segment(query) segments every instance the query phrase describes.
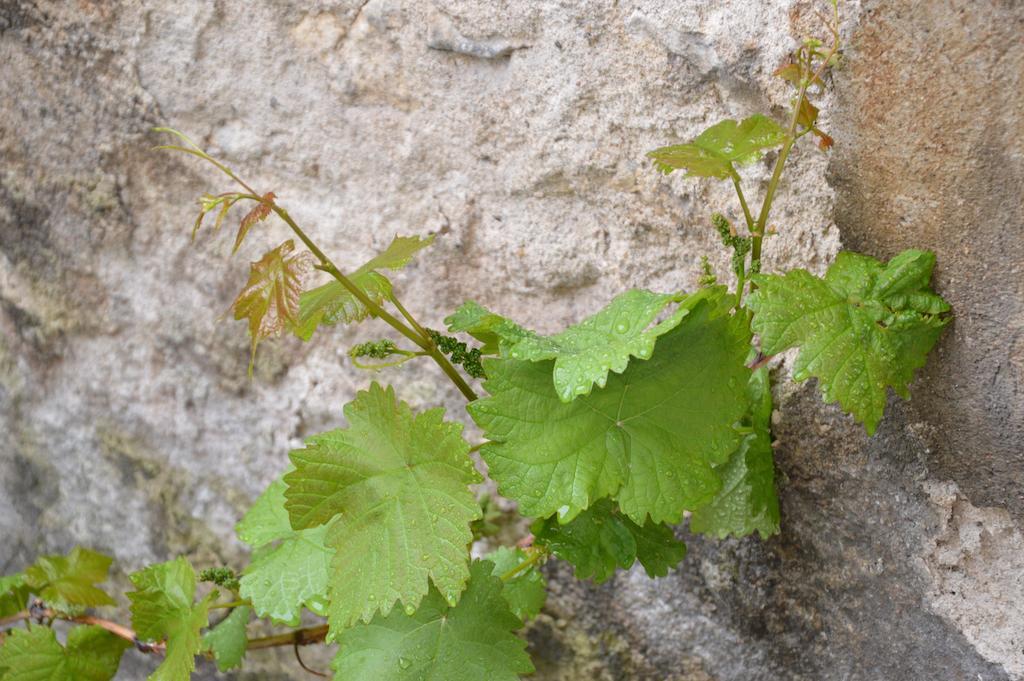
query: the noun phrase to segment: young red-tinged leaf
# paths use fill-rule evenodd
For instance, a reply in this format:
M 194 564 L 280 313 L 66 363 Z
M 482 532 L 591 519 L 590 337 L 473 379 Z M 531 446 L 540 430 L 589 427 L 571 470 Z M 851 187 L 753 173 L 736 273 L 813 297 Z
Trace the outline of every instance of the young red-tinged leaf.
M 833 138 L 815 126 L 819 113 L 819 109 L 808 100 L 804 98 L 801 103 L 801 107 L 797 119 L 799 124 L 806 129 L 810 129 L 812 133 L 819 138 L 818 146 L 822 151 L 826 151 L 832 147 L 834 142 Z
M 106 556 L 77 546 L 68 556 L 51 555 L 39 557 L 34 565 L 25 570 L 25 582 L 34 594 L 52 608 L 65 612 L 78 612 L 87 607 L 116 604 L 109 596 L 95 585 L 106 580 L 112 559 Z
M 254 225 L 266 219 L 269 215 L 274 204 L 275 192 L 268 192 L 262 196 L 261 201 L 246 214 L 241 221 L 232 252 L 237 252 L 248 232 Z
M 805 97 L 801 99 L 801 106 L 797 118 L 798 123 L 805 128 L 813 128 L 817 120 L 820 110 Z
M 787 63 L 784 64 L 774 71 L 772 75 L 779 77 L 788 82 L 797 86 L 799 86 L 801 78 L 801 70 L 799 65 L 795 63 Z
M 252 340 L 252 351 L 249 369 L 251 373 L 258 342 L 280 334 L 283 330 L 293 328 L 297 319 L 303 279 L 312 268 L 313 256 L 305 251 L 292 255 L 295 247 L 291 239 L 276 248 L 266 253 L 260 261 L 252 263 L 250 275 L 245 287 L 233 303 L 232 308 L 235 320 L 248 319 L 250 336 Z

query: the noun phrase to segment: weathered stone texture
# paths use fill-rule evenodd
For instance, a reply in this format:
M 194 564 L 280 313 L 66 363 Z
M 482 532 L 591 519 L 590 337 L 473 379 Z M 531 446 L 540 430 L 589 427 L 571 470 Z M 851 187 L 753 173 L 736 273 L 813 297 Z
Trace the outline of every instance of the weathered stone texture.
M 255 381 L 245 379 L 248 347 L 243 324 L 218 321 L 262 248 L 288 238 L 281 225 L 261 226 L 239 256 L 228 258 L 231 234 L 188 240 L 197 194 L 229 185 L 194 161 L 151 152 L 157 124 L 183 129 L 282 201 L 343 267 L 354 266 L 397 233 L 438 234 L 436 245 L 395 281 L 407 304 L 434 326 L 461 300 L 472 297 L 541 330 L 552 331 L 591 312 L 623 287 L 692 288 L 705 253 L 723 274 L 728 263 L 707 223 L 713 209 L 738 214 L 728 185 L 659 176 L 642 156 L 651 147 L 688 138 L 723 117 L 781 113 L 789 94 L 770 74 L 814 20 L 809 1 L 650 1 L 316 0 L 311 2 L 0 0 L 0 495 L 0 573 L 18 569 L 38 554 L 84 544 L 116 555 L 122 573 L 185 551 L 200 565 L 245 560 L 232 526 L 305 435 L 340 424 L 342 406 L 370 377 L 353 371 L 343 354 L 352 341 L 381 332 L 379 324 L 328 334 L 305 346 L 293 338 L 261 346 Z M 956 320 L 913 388 L 911 403 L 894 403 L 875 439 L 818 398 L 814 385 L 792 386 L 780 360 L 776 433 L 784 532 L 766 542 L 692 540 L 681 570 L 656 582 L 633 570 L 600 587 L 575 582 L 566 567 L 553 565 L 550 604 L 528 635 L 542 680 L 601 679 L 846 681 L 1024 679 L 1024 306 L 1022 295 L 1024 172 L 1024 4 L 1010 0 L 929 2 L 865 0 L 844 5 L 848 66 L 835 74 L 822 119 L 837 141 L 830 157 L 803 143 L 794 154 L 771 221 L 781 234 L 766 243 L 765 267 L 824 269 L 841 245 L 885 258 L 910 245 L 937 250 L 937 287 L 955 306 Z M 401 369 L 400 395 L 416 405 L 441 404 L 463 419 L 461 399 L 426 365 Z M 252 655 L 255 670 L 237 678 L 285 679 L 300 675 L 289 651 Z M 742 171 L 751 195 L 764 190 L 771 158 Z M 143 678 L 150 661 L 133 656 L 119 678 Z M 325 652 L 309 651 L 313 666 L 327 666 Z

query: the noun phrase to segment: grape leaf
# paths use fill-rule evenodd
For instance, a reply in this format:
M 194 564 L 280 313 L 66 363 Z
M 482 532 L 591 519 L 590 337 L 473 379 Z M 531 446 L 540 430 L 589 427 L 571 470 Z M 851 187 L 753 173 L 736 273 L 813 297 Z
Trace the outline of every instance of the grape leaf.
M 613 575 L 617 567 L 628 568 L 636 561 L 636 544 L 631 533 L 623 521 L 629 520 L 614 513 L 614 505 L 609 499 L 601 499 L 579 514 L 571 521 L 563 525 L 554 517 L 536 521 L 531 529 L 538 544 L 548 547 L 553 554 L 571 563 L 575 569 L 575 576 L 579 579 L 593 578 L 599 584 Z
M 35 595 L 55 610 L 76 614 L 86 607 L 114 605 L 115 601 L 95 585 L 106 580 L 112 559 L 99 553 L 80 547 L 75 547 L 68 556 L 51 555 L 39 557 L 35 564 L 25 570 L 25 583 Z
M 656 522 L 679 522 L 683 509 L 693 509 L 710 500 L 721 486 L 713 465 L 723 463 L 738 445 L 740 437 L 733 427 L 748 409 L 745 387 L 751 373 L 743 364 L 749 348 L 749 332 L 743 319 L 724 314 L 717 298 L 700 300 L 676 328 L 661 337 L 658 351 L 650 360 L 631 363 L 624 373 L 610 376 L 605 387 L 565 404 L 551 388 L 552 362 L 528 362 L 511 359 L 485 361 L 488 396 L 469 405 L 470 414 L 491 441 L 480 450 L 502 494 L 517 501 L 524 515 L 543 518 L 558 512 L 560 522 L 567 522 L 598 499 L 615 494 L 624 513 L 640 524 L 648 514 Z
M 0 648 L 0 677 L 6 681 L 110 681 L 117 672 L 123 651 L 130 646 L 129 642 L 97 626 L 76 626 L 68 634 L 66 647 L 59 643 L 53 630 L 44 626 L 35 626 L 28 630 L 17 629 L 10 632 Z
M 778 501 L 774 484 L 774 465 L 770 422 L 772 410 L 772 399 L 767 369 L 761 367 L 752 374 L 749 386 L 752 410 L 748 416 L 751 429 L 727 463 L 717 469 L 722 476 L 723 488 L 710 503 L 694 511 L 690 521 L 690 530 L 722 539 L 729 535 L 743 537 L 758 531 L 763 539 L 779 532 L 780 518 Z
M 260 261 L 251 263 L 250 278 L 232 305 L 235 320 L 248 318 L 250 336 L 252 340 L 250 368 L 251 373 L 257 346 L 260 341 L 277 335 L 287 328 L 291 328 L 296 324 L 303 277 L 312 267 L 312 256 L 307 250 L 291 256 L 295 248 L 294 241 L 288 240 L 265 254 Z
M 916 369 L 922 366 L 947 322 L 948 303 L 927 288 L 936 257 L 930 252 L 908 249 L 885 264 L 871 257 L 842 251 L 823 279 L 799 268 L 784 275 L 754 275 L 752 279 L 760 288 L 750 296 L 748 304 L 753 313 L 753 330 L 760 335 L 763 353 L 775 354 L 795 346 L 801 349 L 793 368 L 793 378 L 799 382 L 813 375 L 818 378 L 826 402 L 836 402 L 865 425 L 867 432 L 872 435 L 884 413 L 888 385 L 903 399 L 909 398 L 908 386 Z
M 31 589 L 26 585 L 24 573 L 16 573 L 16 574 L 0 577 L 0 618 L 9 616 L 19 612 L 26 608 Z
M 537 617 L 546 600 L 546 585 L 543 575 L 532 565 L 503 582 L 502 594 L 513 613 L 523 621 Z M 522 549 L 502 546 L 488 555 L 486 559 L 494 564 L 492 574 L 496 577 L 500 577 L 523 563 L 529 557 Z
M 582 395 L 589 394 L 595 385 L 605 387 L 609 371 L 621 374 L 628 366 L 630 355 L 644 360 L 650 358 L 657 338 L 677 326 L 696 301 L 687 306 L 679 306 L 664 320 L 652 326 L 655 319 L 671 304 L 681 299 L 676 294 L 659 294 L 641 289 L 632 289 L 616 296 L 609 305 L 594 315 L 550 338 L 535 336 L 525 337 L 510 349 L 511 358 L 533 361 L 555 360 L 553 378 L 556 391 L 564 403 Z
M 248 640 L 246 629 L 252 609 L 247 606 L 241 606 L 236 608 L 222 621 L 206 633 L 203 637 L 202 649 L 212 651 L 218 670 L 223 672 L 240 667 L 244 656 Z
M 687 549 L 685 543 L 676 539 L 675 535 L 671 527 L 663 523 L 657 523 L 647 520 L 642 526 L 631 522 L 627 524 L 631 531 L 637 546 L 636 552 L 637 558 L 650 578 L 663 577 L 668 574 L 669 569 L 674 569 L 685 557 Z
M 363 391 L 343 409 L 350 426 L 308 438 L 305 448 L 290 453 L 295 470 L 285 475 L 287 508 L 293 528 L 306 529 L 335 520 L 327 532 L 327 545 L 336 548 L 329 584 L 331 636 L 358 620 L 369 621 L 378 609 L 386 615 L 399 599 L 411 613 L 428 591 L 428 578 L 454 605 L 469 576 L 467 545 L 473 540 L 469 525 L 482 514 L 469 485 L 482 481 L 474 467 L 460 425 L 443 421 L 444 409 L 434 409 L 415 415 L 406 403 L 398 401 L 392 388 L 373 383 L 368 391 Z
M 554 360 L 553 380 L 556 391 L 563 402 L 568 402 L 581 395 L 589 394 L 595 385 L 605 387 L 609 371 L 621 374 L 626 368 L 631 356 L 646 360 L 651 356 L 657 338 L 675 327 L 698 301 L 713 294 L 710 288 L 684 298 L 677 294 L 660 294 L 641 289 L 631 289 L 619 295 L 607 306 L 592 316 L 556 335 L 548 337 L 538 335 L 471 302 L 465 304 L 446 321 L 451 331 L 467 331 L 485 343 L 485 350 L 497 348 L 503 356 L 531 361 Z M 686 301 L 660 322 L 653 324 L 659 315 L 672 304 Z
M 785 131 L 770 118 L 757 114 L 738 122 L 730 119 L 724 120 L 704 131 L 691 143 L 664 147 L 648 152 L 647 156 L 653 159 L 657 169 L 667 175 L 677 169 L 687 170 L 687 177 L 705 177 L 728 178 L 733 171 L 733 163 L 742 164 L 757 160 L 763 150 L 782 145 L 785 139 Z
M 425 238 L 414 236 L 409 237 L 401 236 L 395 236 L 386 250 L 373 258 L 361 267 L 361 271 L 372 271 L 386 268 L 395 271 L 402 269 L 410 262 L 417 252 L 431 245 L 434 240 L 434 235 L 430 235 Z
M 340 649 L 332 665 L 338 679 L 372 679 L 376 681 L 481 681 L 517 681 L 521 674 L 531 673 L 534 669 L 525 650 L 526 643 L 513 633 L 522 626 L 502 596 L 502 582 L 492 575 L 493 564 L 488 561 L 473 561 L 469 585 L 457 605 L 453 606 L 433 587 L 413 616 L 397 610 L 388 615 L 377 615 L 370 624 L 360 624 L 342 632 L 338 638 Z
M 798 63 L 787 63 L 777 69 L 772 75 L 779 77 L 789 82 L 798 89 L 805 74 L 805 73 Z M 813 73 L 806 73 L 809 79 L 814 76 L 810 83 L 824 88 L 824 84 L 819 75 L 815 77 Z
M 238 251 L 251 227 L 267 218 L 270 214 L 276 197 L 274 192 L 268 192 L 262 196 L 260 201 L 244 216 L 240 224 L 232 251 L 233 254 Z M 231 205 L 225 202 L 220 214 L 218 216 L 215 231 L 219 228 L 227 209 Z M 201 222 L 202 216 L 199 217 Z
M 641 527 L 620 513 L 610 499 L 601 499 L 566 524 L 560 524 L 555 517 L 535 521 L 532 531 L 538 544 L 548 546 L 552 553 L 572 564 L 577 578 L 584 579 L 593 578 L 598 584 L 610 578 L 617 568 L 630 568 L 639 557 L 650 577 L 663 576 L 685 556 L 685 544 L 676 540 L 671 529 L 662 523 L 655 523 L 649 520 Z
M 332 281 L 304 293 L 300 298 L 298 322 L 294 330 L 295 334 L 304 341 L 308 341 L 319 326 L 363 321 L 369 314 L 369 309 L 338 281 Z M 407 265 L 415 254 L 433 243 L 434 235 L 425 238 L 396 236 L 386 250 L 373 258 L 347 277 L 377 304 L 381 304 L 391 293 L 391 282 L 376 270 L 382 269 L 399 270 Z
M 131 604 L 132 623 L 139 640 L 158 641 L 166 639 L 166 654 L 164 660 L 149 678 L 149 681 L 180 681 L 188 678 L 195 667 L 194 657 L 202 648 L 200 630 L 208 625 L 208 611 L 215 592 L 198 603 L 193 603 L 195 597 L 196 575 L 187 559 L 180 557 L 171 561 L 149 566 L 129 576 L 137 590 L 126 594 Z
M 467 332 L 482 343 L 481 352 L 485 354 L 500 354 L 507 355 L 512 346 L 522 339 L 537 336 L 533 332 L 527 330 L 514 322 L 490 311 L 474 301 L 466 301 L 451 315 L 444 320 L 450 332 Z
M 326 546 L 325 541 L 329 524 L 301 530 L 293 530 L 285 506 L 285 481 L 279 477 L 257 499 L 236 528 L 239 539 L 255 548 L 260 548 L 244 571 L 240 583 L 240 594 L 251 601 L 256 612 L 261 617 L 268 617 L 276 622 L 293 626 L 299 625 L 303 605 L 319 615 L 326 615 L 328 577 L 333 549 Z

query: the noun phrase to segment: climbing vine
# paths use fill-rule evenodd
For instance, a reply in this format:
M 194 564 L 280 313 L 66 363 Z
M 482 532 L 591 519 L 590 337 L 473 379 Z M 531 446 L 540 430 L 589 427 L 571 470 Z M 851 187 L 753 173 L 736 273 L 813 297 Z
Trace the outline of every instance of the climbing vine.
M 656 171 L 732 182 L 743 218 L 737 225 L 716 212 L 709 223 L 731 255 L 732 289 L 720 284 L 706 260 L 700 287 L 692 291 L 625 290 L 598 312 L 554 335 L 543 335 L 469 300 L 451 313 L 442 331 L 425 328 L 402 303 L 387 273 L 401 269 L 431 245 L 435 237 L 399 236 L 355 271 L 345 273 L 323 252 L 270 191 L 258 191 L 180 132 L 163 149 L 188 154 L 216 166 L 238 186 L 232 191 L 202 197 L 192 237 L 209 225 L 219 231 L 236 205 L 246 206 L 232 249 L 276 215 L 291 235 L 254 262 L 230 312 L 249 326 L 251 372 L 261 342 L 288 332 L 307 342 L 328 342 L 331 329 L 373 318 L 387 322 L 397 337 L 365 340 L 348 352 L 356 368 L 372 370 L 413 361 L 434 361 L 466 400 L 468 414 L 485 436 L 472 446 L 441 408 L 416 412 L 390 387 L 371 380 L 343 409 L 344 425 L 309 438 L 237 524 L 237 535 L 254 552 L 248 565 L 195 567 L 183 556 L 131 574 L 130 627 L 87 613 L 116 603 L 102 588 L 112 559 L 81 547 L 64 556 L 43 556 L 21 573 L 0 578 L 0 679 L 110 680 L 127 648 L 161 658 L 151 680 L 187 680 L 201 655 L 228 671 L 262 648 L 336 642 L 335 679 L 513 681 L 534 670 L 518 631 L 541 611 L 545 599 L 544 562 L 555 558 L 572 564 L 577 578 L 600 582 L 638 562 L 651 578 L 664 576 L 684 559 L 686 547 L 673 528 L 689 518 L 689 531 L 719 537 L 775 534 L 781 528 L 773 467 L 771 358 L 794 347 L 793 380 L 815 377 L 826 401 L 836 402 L 872 434 L 882 419 L 889 387 L 902 397 L 948 321 L 949 305 L 929 288 L 934 254 L 912 249 L 886 261 L 842 251 L 822 278 L 802 269 L 770 274 L 762 266 L 771 210 L 790 152 L 808 134 L 827 152 L 833 141 L 818 125 L 816 99 L 839 60 L 838 9 L 828 23 L 831 43 L 807 39 L 775 74 L 793 86 L 791 110 L 784 124 L 765 114 L 718 122 L 690 141 L 650 151 Z M 473 492 L 484 472 L 531 523 L 529 536 L 473 559 L 473 542 L 498 534 L 495 505 Z M 737 167 L 774 153 L 774 167 L 756 212 L 750 208 Z M 291 629 L 268 637 L 249 636 L 255 619 Z M 62 642 L 51 625 L 58 621 L 72 626 Z M 305 610 L 325 620 L 300 628 Z

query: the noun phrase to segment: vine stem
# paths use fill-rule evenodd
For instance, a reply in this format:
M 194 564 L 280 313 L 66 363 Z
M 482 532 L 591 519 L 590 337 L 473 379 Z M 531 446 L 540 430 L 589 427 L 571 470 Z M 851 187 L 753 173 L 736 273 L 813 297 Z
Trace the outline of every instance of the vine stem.
M 190 139 L 181 133 L 169 128 L 156 128 L 155 131 L 171 133 L 184 140 L 191 148 L 175 145 L 160 145 L 157 149 L 174 150 L 192 155 L 211 163 L 246 190 L 250 194 L 238 196 L 268 205 L 291 229 L 320 262 L 320 269 L 334 277 L 347 290 L 368 309 L 371 315 L 382 320 L 425 351 L 470 402 L 477 400 L 477 395 L 449 361 L 436 347 L 429 336 L 393 295 L 390 299 L 415 328 L 411 328 L 386 311 L 340 270 L 320 248 L 310 239 L 285 210 L 272 199 L 268 202 L 229 168 L 207 154 Z
M 166 654 L 166 644 L 162 642 L 148 643 L 141 641 L 131 628 L 110 620 L 89 615 L 72 616 L 49 608 L 34 608 L 26 609 L 14 614 L 0 618 L 0 628 L 22 621 L 35 619 L 64 620 L 75 624 L 95 626 L 103 629 L 131 643 L 140 651 L 145 653 Z M 247 640 L 246 650 L 254 650 L 285 646 L 304 646 L 325 641 L 330 625 L 324 624 L 315 626 L 302 628 L 278 634 Z M 546 550 L 529 550 L 529 556 L 515 567 L 500 576 L 504 583 L 537 563 L 546 557 Z M 250 604 L 246 601 L 237 601 L 220 605 L 211 608 L 224 608 Z M 203 656 L 210 657 L 213 653 L 205 652 Z
M 0 627 L 35 618 L 64 620 L 76 624 L 96 626 L 132 643 L 143 652 L 164 654 L 167 646 L 163 643 L 146 644 L 140 641 L 132 629 L 113 621 L 89 615 L 71 616 L 46 608 L 34 611 L 27 609 L 6 617 L 0 618 Z M 323 641 L 328 631 L 327 624 L 298 629 L 280 634 L 248 640 L 247 649 L 263 649 L 288 645 L 307 645 Z
M 263 649 L 287 645 L 302 646 L 321 642 L 325 639 L 330 625 L 325 624 L 295 630 L 281 634 L 248 640 L 246 650 Z
M 754 221 L 742 190 L 740 177 L 730 162 L 729 167 L 730 175 L 738 198 L 743 211 L 745 220 L 749 232 L 754 232 Z
M 757 263 L 761 257 L 763 238 L 767 221 L 777 188 L 788 156 L 796 140 L 795 133 L 803 100 L 806 94 L 806 86 L 802 81 L 787 133 L 786 141 L 779 152 L 760 212 L 752 232 L 753 236 L 751 254 L 751 263 Z M 752 288 L 757 287 L 753 283 Z
M 140 651 L 150 653 L 162 653 L 167 649 L 164 643 L 146 644 L 141 642 L 131 628 L 112 621 L 88 615 L 73 616 L 57 612 L 49 608 L 37 608 L 33 607 L 0 619 L 0 626 L 4 626 L 21 621 L 35 619 L 59 619 L 77 624 L 95 626 L 103 629 L 134 644 Z
M 510 580 L 518 574 L 528 569 L 548 555 L 542 550 L 533 550 L 525 560 L 499 577 L 502 582 L 506 582 Z
M 760 260 L 762 251 L 762 244 L 768 218 L 774 197 L 788 156 L 797 139 L 801 136 L 796 134 L 800 112 L 810 84 L 817 82 L 839 47 L 838 21 L 838 7 L 835 16 L 835 26 L 831 28 L 833 35 L 833 44 L 817 70 L 808 78 L 802 78 L 787 133 L 786 140 L 777 158 L 753 233 L 751 256 L 752 265 Z M 751 283 L 751 290 L 756 289 L 756 284 Z M 808 55 L 808 68 L 812 57 Z
M 477 395 L 447 359 L 436 347 L 426 334 L 421 335 L 385 310 L 368 296 L 364 291 L 345 275 L 338 268 L 330 259 L 305 233 L 295 222 L 285 209 L 271 201 L 271 208 L 291 229 L 321 263 L 321 269 L 332 276 L 369 310 L 372 315 L 383 320 L 408 339 L 424 350 L 432 358 L 470 403 L 477 399 Z M 396 305 L 404 314 L 408 314 L 404 309 Z

